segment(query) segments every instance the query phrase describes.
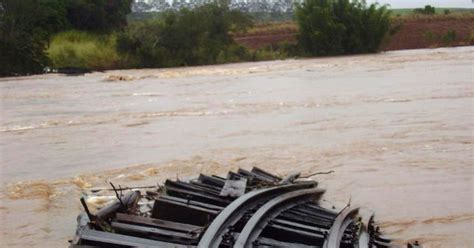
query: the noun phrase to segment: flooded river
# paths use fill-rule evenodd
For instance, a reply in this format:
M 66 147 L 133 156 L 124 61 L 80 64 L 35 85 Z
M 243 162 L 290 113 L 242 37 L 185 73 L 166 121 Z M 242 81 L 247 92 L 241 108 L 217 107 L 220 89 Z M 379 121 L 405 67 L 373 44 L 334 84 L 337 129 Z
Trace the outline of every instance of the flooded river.
M 325 200 L 341 206 L 348 202 L 374 210 L 383 228 L 390 236 L 408 240 L 419 240 L 427 247 L 473 247 L 474 213 L 473 205 L 474 79 L 474 47 L 391 52 L 374 55 L 249 63 L 173 69 L 112 71 L 75 77 L 52 75 L 0 79 L 0 177 L 1 183 L 0 206 L 0 247 L 66 247 L 75 230 L 75 218 L 81 209 L 78 197 L 89 188 L 106 186 L 108 181 L 124 186 L 153 185 L 167 178 L 188 178 L 201 172 L 221 174 L 233 169 L 257 166 L 279 174 L 301 171 L 305 173 L 332 170 L 336 173 L 315 177 L 327 191 Z

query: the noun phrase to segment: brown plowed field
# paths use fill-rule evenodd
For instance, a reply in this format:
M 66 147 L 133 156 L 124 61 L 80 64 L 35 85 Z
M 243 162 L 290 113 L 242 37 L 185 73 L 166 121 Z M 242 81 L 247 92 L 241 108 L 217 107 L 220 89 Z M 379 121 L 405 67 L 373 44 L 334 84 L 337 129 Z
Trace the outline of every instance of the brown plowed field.
M 273 46 L 283 42 L 295 43 L 296 41 L 296 32 L 291 32 L 293 33 L 273 34 L 263 34 L 248 36 L 236 37 L 235 40 L 239 43 L 248 47 L 252 49 L 256 49 L 271 45 Z
M 391 37 L 387 43 L 383 46 L 382 50 L 393 50 L 414 49 L 435 47 L 452 46 L 474 45 L 474 16 L 438 16 L 434 17 L 411 17 L 394 19 L 394 22 L 401 25 L 397 33 Z M 286 28 L 279 30 L 276 28 L 267 28 L 270 30 L 267 33 L 263 30 L 259 30 L 259 32 L 236 36 L 235 41 L 252 49 L 256 49 L 271 45 L 274 46 L 282 42 L 296 43 L 297 26 L 294 23 L 294 28 L 288 28 L 289 24 L 285 24 Z M 450 41 L 447 33 L 452 29 L 455 33 L 455 39 Z

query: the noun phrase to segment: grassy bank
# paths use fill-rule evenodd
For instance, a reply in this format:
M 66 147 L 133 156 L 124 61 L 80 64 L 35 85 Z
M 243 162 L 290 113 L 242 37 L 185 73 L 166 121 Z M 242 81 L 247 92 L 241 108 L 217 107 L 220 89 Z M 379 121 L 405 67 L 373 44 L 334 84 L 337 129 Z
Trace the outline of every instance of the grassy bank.
M 116 34 L 97 34 L 80 31 L 71 30 L 71 31 L 62 32 L 55 35 L 52 39 L 46 52 L 51 61 L 54 68 L 63 68 L 67 67 L 82 68 L 97 70 L 104 70 L 126 68 L 127 64 L 126 59 L 117 52 L 116 45 Z
M 101 35 L 76 31 L 69 31 L 55 35 L 47 51 L 50 58 L 55 68 L 67 67 L 86 68 L 94 70 L 101 70 L 131 68 L 138 68 L 136 58 L 117 52 L 117 34 Z M 448 46 L 470 45 L 474 44 L 474 16 L 464 16 L 454 15 L 448 16 L 441 15 L 437 16 L 414 16 L 394 17 L 392 21 L 401 24 L 396 33 L 383 45 L 382 50 L 395 50 L 421 48 L 430 48 Z M 222 57 L 214 63 L 223 63 L 245 61 L 258 61 L 284 59 L 295 56 L 290 52 L 293 45 L 297 43 L 296 36 L 298 29 L 297 24 L 292 22 L 285 22 L 281 23 L 274 23 L 258 24 L 252 27 L 246 32 L 234 33 L 233 37 L 236 42 L 244 47 L 240 48 L 241 57 Z
M 215 5 L 208 5 L 192 10 L 184 10 L 177 12 L 167 12 L 161 15 L 160 18 L 134 22 L 122 30 L 106 34 L 102 34 L 73 30 L 59 33 L 53 36 L 46 52 L 51 62 L 52 69 L 69 68 L 76 68 L 92 70 L 104 70 L 130 68 L 157 68 L 187 66 L 231 63 L 235 62 L 283 59 L 288 57 L 287 53 L 277 50 L 260 49 L 256 50 L 249 49 L 239 44 L 233 39 L 232 34 L 241 33 L 251 25 L 251 20 L 243 13 Z
M 327 20 L 308 24 L 307 27 L 318 28 L 317 33 L 312 30 L 300 31 L 301 22 L 276 22 L 251 24 L 245 15 L 218 6 L 210 5 L 190 11 L 171 12 L 165 13 L 151 19 L 135 21 L 122 30 L 106 34 L 100 34 L 73 30 L 56 34 L 48 46 L 47 53 L 53 68 L 73 67 L 94 70 L 102 70 L 132 68 L 154 68 L 214 64 L 235 62 L 285 59 L 291 57 L 314 56 L 301 46 L 298 34 L 320 34 L 313 37 L 309 44 L 321 44 L 320 40 L 329 41 L 327 45 L 317 48 L 318 55 L 363 53 L 381 50 L 393 50 L 465 45 L 474 44 L 474 11 L 463 9 L 451 9 L 446 15 L 444 9 L 436 9 L 436 14 L 430 15 L 413 14 L 412 9 L 392 10 L 394 15 L 390 18 L 390 28 L 386 29 L 379 35 L 383 42 L 378 42 L 370 49 L 360 49 L 367 44 L 366 39 L 374 36 L 374 25 L 362 25 L 359 29 L 348 33 L 341 29 L 333 30 L 327 26 L 318 27 L 317 23 L 327 23 Z M 339 33 L 335 37 L 348 36 L 339 41 L 339 46 L 331 52 L 329 48 L 335 43 L 333 38 L 323 37 L 334 32 Z M 350 24 L 372 20 L 351 21 L 339 24 L 354 29 Z M 337 21 L 342 18 L 330 17 Z M 346 18 L 351 15 L 344 13 Z M 366 34 L 360 37 L 356 34 Z M 353 11 L 360 11 L 356 7 Z M 354 14 L 353 17 L 362 16 Z

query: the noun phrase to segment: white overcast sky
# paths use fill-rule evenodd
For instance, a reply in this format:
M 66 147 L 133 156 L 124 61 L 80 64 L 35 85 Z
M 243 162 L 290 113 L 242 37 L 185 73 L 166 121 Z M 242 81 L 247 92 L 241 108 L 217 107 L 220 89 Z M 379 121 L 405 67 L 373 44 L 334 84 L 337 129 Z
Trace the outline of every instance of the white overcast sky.
M 390 8 L 415 8 L 422 7 L 426 5 L 431 5 L 435 7 L 446 7 L 469 8 L 474 8 L 473 0 L 366 0 L 367 3 L 379 2 L 381 4 L 390 4 Z

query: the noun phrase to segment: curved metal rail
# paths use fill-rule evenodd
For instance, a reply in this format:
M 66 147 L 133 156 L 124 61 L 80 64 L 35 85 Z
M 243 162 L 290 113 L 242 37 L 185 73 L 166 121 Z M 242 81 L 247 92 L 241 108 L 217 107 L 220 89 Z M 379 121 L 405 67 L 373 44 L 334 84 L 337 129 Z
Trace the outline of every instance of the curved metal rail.
M 288 192 L 303 189 L 314 188 L 316 184 L 313 182 L 308 183 L 303 183 L 279 186 L 258 190 L 253 191 L 238 198 L 225 208 L 214 220 L 203 235 L 198 245 L 199 248 L 216 248 L 220 245 L 223 236 L 230 226 L 234 225 L 247 211 L 254 208 L 259 204 L 275 196 Z
M 373 213 L 370 215 L 366 215 L 361 217 L 360 222 L 360 226 L 358 234 L 358 248 L 369 248 L 370 237 L 368 232 L 366 223 L 368 223 L 368 220 L 366 220 L 367 218 L 372 219 L 374 215 Z
M 357 207 L 347 207 L 337 216 L 329 232 L 328 238 L 325 241 L 323 248 L 339 248 L 345 229 L 344 227 L 347 227 L 348 220 L 349 220 L 356 215 L 357 215 L 359 208 Z
M 310 189 L 298 190 L 281 195 L 271 200 L 261 207 L 259 209 L 251 218 L 247 223 L 241 232 L 233 248 L 238 248 L 251 247 L 254 242 L 259 236 L 270 220 L 277 216 L 284 211 L 308 201 L 312 198 L 315 197 L 319 198 L 326 190 L 314 188 Z

